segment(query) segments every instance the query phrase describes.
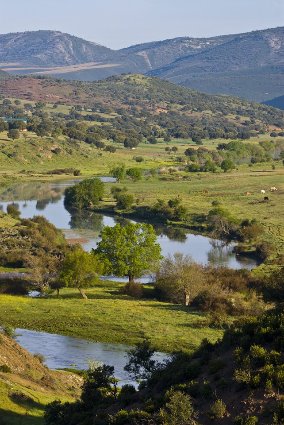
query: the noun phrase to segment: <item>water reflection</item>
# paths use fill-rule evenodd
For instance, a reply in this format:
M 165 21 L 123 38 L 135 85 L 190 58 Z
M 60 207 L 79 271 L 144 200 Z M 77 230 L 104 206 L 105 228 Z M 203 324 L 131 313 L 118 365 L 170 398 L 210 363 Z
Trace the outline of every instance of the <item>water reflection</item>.
M 78 338 L 21 329 L 16 329 L 16 339 L 19 344 L 33 354 L 39 353 L 44 355 L 46 365 L 52 369 L 62 369 L 72 367 L 81 370 L 88 369 L 90 362 L 94 361 L 104 363 L 111 366 L 114 366 L 116 378 L 120 380 L 120 385 L 129 384 L 135 384 L 124 370 L 127 360 L 126 354 L 130 347 L 122 344 L 115 344 L 97 343 Z M 162 362 L 168 358 L 167 354 L 160 353 L 156 353 L 154 359 Z
M 99 236 L 101 231 L 104 226 L 113 226 L 117 223 L 124 224 L 128 221 L 120 217 L 111 217 L 99 214 L 87 212 L 78 212 L 70 214 L 64 207 L 63 197 L 66 187 L 73 185 L 75 180 L 47 183 L 29 183 L 14 185 L 4 189 L 0 193 L 0 207 L 6 211 L 7 205 L 12 202 L 17 202 L 22 218 L 30 218 L 36 215 L 42 215 L 58 228 L 63 230 L 67 238 L 74 243 L 81 243 L 84 248 L 88 251 L 96 247 L 100 239 Z M 157 226 L 156 231 L 158 235 L 158 239 L 164 256 L 171 255 L 178 252 L 191 256 L 193 260 L 201 264 L 211 264 L 215 266 L 226 266 L 236 269 L 245 268 L 250 269 L 256 266 L 256 262 L 252 259 L 237 258 L 233 251 L 235 244 L 225 244 L 221 241 L 211 239 L 205 236 L 189 234 L 183 229 L 179 229 L 171 227 Z M 112 180 L 105 177 L 105 181 Z

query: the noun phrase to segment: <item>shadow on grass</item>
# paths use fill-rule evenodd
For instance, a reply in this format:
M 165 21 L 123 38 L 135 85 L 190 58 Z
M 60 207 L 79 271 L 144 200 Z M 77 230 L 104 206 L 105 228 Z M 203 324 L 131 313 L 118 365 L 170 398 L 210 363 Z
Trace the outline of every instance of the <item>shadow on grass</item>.
M 149 307 L 158 308 L 164 310 L 177 311 L 184 312 L 191 315 L 191 316 L 195 316 L 204 317 L 204 315 L 202 312 L 194 310 L 188 309 L 190 308 L 180 304 L 170 304 L 166 302 L 164 303 L 161 301 L 157 301 L 157 303 L 151 303 L 153 304 L 148 303 L 147 306 Z
M 0 408 L 0 424 L 3 425 L 44 425 L 44 420 L 42 419 L 44 418 L 31 416 L 29 412 L 28 411 L 24 414 L 23 415 L 13 412 L 6 410 L 4 410 Z

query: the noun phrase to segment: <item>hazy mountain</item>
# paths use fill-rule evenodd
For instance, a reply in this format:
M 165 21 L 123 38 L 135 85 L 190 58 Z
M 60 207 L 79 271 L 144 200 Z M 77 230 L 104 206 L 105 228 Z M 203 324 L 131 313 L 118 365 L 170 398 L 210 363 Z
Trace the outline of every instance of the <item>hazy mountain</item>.
M 112 50 L 98 44 L 83 40 L 83 39 L 56 31 L 32 31 L 34 32 L 13 33 L 0 35 L 0 62 L 5 63 L 14 63 L 25 64 L 31 66 L 54 66 L 71 65 L 95 61 L 104 61 L 116 54 Z
M 275 107 L 275 108 L 282 109 L 284 110 L 284 95 L 273 99 L 269 100 L 265 102 L 263 102 L 264 104 Z
M 74 79 L 86 81 L 93 81 L 125 73 L 145 73 L 205 92 L 237 95 L 251 100 L 262 101 L 274 98 L 284 93 L 284 27 L 241 34 L 206 38 L 196 38 L 184 37 L 136 45 L 120 50 L 112 50 L 106 47 L 57 31 L 42 31 L 18 33 L 0 35 L 0 64 L 1 68 L 12 74 L 39 74 L 54 75 L 67 79 Z
M 234 36 L 227 35 L 229 36 L 223 36 L 208 38 L 199 38 L 181 37 L 167 40 L 134 45 L 120 51 L 126 54 L 134 54 L 142 56 L 148 64 L 150 69 L 155 69 L 169 64 L 185 56 L 202 52 L 231 40 Z
M 150 74 L 176 83 L 212 93 L 221 93 L 232 94 L 251 98 L 257 100 L 268 99 L 284 91 L 284 27 L 237 35 L 221 44 L 210 47 L 202 52 L 185 56 L 165 66 L 150 72 Z

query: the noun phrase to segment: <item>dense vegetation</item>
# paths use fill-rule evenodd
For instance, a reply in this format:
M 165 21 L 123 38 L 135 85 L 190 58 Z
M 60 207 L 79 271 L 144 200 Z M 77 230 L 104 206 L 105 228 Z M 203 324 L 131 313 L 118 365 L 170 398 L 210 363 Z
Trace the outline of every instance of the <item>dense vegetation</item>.
M 19 98 L 22 91 L 26 93 L 26 86 L 32 86 L 34 90 L 32 97 L 42 100 L 49 96 L 56 106 L 49 114 L 43 109 L 44 104 L 39 102 L 33 106 L 29 103 L 15 105 L 5 99 L 0 109 L 0 116 L 9 118 L 9 129 L 21 129 L 22 124 L 21 119 L 27 120 L 27 130 L 35 132 L 39 137 L 52 136 L 55 140 L 62 134 L 74 141 L 76 140 L 95 145 L 99 149 L 111 149 L 113 143 L 121 144 L 128 148 L 134 147 L 144 140 L 155 144 L 158 137 L 168 140 L 172 138 L 191 139 L 197 142 L 206 138 L 214 139 L 219 138 L 229 139 L 236 138 L 247 139 L 254 135 L 265 133 L 270 125 L 280 129 L 284 127 L 283 112 L 266 106 L 247 102 L 236 98 L 220 96 L 211 96 L 176 86 L 164 81 L 136 75 L 110 78 L 96 83 L 60 82 L 54 80 L 21 78 L 12 79 L 11 92 L 9 88 L 10 80 L 1 86 L 0 92 L 7 97 L 17 92 Z M 67 113 L 55 111 L 62 101 L 76 105 Z M 0 130 L 7 128 L 3 119 L 0 123 Z M 55 101 L 56 93 L 60 93 L 59 100 Z
M 142 344 L 130 353 L 130 359 L 127 369 L 143 379 L 139 391 L 130 386 L 125 386 L 118 390 L 113 377 L 113 369 L 105 366 L 89 371 L 86 375 L 81 397 L 77 403 L 64 405 L 58 402 L 50 404 L 46 412 L 46 421 L 47 425 L 80 424 L 115 424 L 119 425 L 128 424 L 174 424 L 178 425 L 219 423 L 230 424 L 281 424 L 283 419 L 283 314 L 282 309 L 267 313 L 260 317 L 238 323 L 225 333 L 223 340 L 213 346 L 205 340 L 200 348 L 192 356 L 176 353 L 168 364 L 163 365 L 151 360 L 153 352 L 147 343 Z

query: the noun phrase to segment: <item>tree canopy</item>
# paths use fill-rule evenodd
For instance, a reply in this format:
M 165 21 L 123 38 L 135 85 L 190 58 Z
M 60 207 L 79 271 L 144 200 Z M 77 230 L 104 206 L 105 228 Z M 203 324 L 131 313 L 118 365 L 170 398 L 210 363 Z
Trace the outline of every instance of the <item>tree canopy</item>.
M 127 276 L 130 283 L 136 278 L 141 277 L 145 272 L 154 270 L 158 262 L 161 258 L 161 248 L 156 240 L 157 238 L 153 227 L 148 224 L 138 224 L 130 223 L 125 226 L 118 224 L 113 227 L 105 227 L 102 231 L 102 239 L 94 253 L 97 254 L 104 264 L 106 272 L 118 276 Z
M 87 298 L 83 290 L 84 288 L 93 286 L 97 282 L 98 274 L 102 272 L 102 266 L 98 260 L 97 256 L 84 251 L 80 246 L 76 246 L 72 251 L 67 254 L 62 264 L 59 279 L 65 286 L 78 288 L 79 291 L 83 297 L 83 298 Z
M 102 198 L 104 194 L 104 183 L 98 178 L 93 178 L 84 180 L 77 184 L 71 187 L 66 189 L 64 202 L 67 207 L 75 208 L 80 209 L 86 209 L 91 208 L 97 205 Z

